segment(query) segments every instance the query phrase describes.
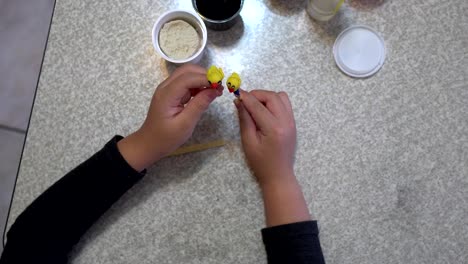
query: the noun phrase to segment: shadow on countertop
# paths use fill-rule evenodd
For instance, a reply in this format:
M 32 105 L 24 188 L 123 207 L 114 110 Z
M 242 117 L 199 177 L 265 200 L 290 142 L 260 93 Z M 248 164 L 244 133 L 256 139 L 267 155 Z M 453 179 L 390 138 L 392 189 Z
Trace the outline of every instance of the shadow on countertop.
M 207 49 L 209 45 L 209 44 L 213 44 L 215 46 L 224 47 L 228 47 L 232 46 L 238 42 L 242 37 L 244 34 L 244 23 L 242 17 L 240 17 L 242 16 L 238 17 L 238 21 L 230 28 L 226 30 L 221 31 L 211 30 L 213 29 L 208 29 L 208 42 Z
M 167 61 L 162 58 L 161 57 L 160 68 L 161 70 L 165 72 L 167 78 L 179 67 L 183 65 L 177 65 L 173 63 Z M 201 66 L 205 68 L 208 68 L 212 63 L 212 57 L 209 48 L 205 48 L 204 53 L 202 57 L 199 62 L 195 63 L 196 64 Z
M 339 34 L 347 28 L 351 26 L 356 24 L 352 16 L 352 12 L 349 7 L 344 5 L 340 9 L 335 16 L 328 21 L 318 21 L 309 16 L 307 16 L 311 19 L 312 26 L 316 32 L 320 35 L 325 37 L 323 41 L 326 41 L 328 45 L 332 46 L 335 40 Z
M 381 6 L 387 2 L 387 0 L 350 0 L 349 2 L 348 0 L 348 5 L 353 8 L 360 10 L 370 11 L 371 10 L 377 8 Z
M 303 10 L 305 10 L 307 5 L 307 1 L 303 0 L 264 0 L 266 6 L 275 13 L 281 16 L 290 16 L 300 12 Z

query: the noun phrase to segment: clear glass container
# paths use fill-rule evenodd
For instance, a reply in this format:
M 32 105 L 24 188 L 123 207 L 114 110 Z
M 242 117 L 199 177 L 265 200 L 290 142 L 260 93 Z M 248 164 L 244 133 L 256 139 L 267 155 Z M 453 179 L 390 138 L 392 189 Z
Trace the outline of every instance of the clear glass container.
M 307 10 L 308 14 L 313 18 L 320 21 L 327 21 L 331 19 L 338 11 L 342 4 L 343 4 L 344 0 L 310 0 L 308 1 Z

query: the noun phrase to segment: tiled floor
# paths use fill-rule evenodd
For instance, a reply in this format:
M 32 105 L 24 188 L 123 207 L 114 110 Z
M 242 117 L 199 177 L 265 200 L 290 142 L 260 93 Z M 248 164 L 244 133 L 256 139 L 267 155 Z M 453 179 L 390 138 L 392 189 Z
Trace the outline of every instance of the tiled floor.
M 0 160 L 1 164 L 0 169 L 0 223 L 1 233 L 3 231 L 10 203 L 13 188 L 22 150 L 24 138 L 24 133 L 14 131 L 10 131 L 5 129 L 0 129 Z M 0 252 L 3 247 L 2 245 Z
M 24 139 L 27 128 L 37 82 L 54 5 L 54 0 L 0 0 L 0 234 L 2 236 L 6 219 L 23 146 Z M 3 243 L 0 244 L 0 255 L 3 249 Z

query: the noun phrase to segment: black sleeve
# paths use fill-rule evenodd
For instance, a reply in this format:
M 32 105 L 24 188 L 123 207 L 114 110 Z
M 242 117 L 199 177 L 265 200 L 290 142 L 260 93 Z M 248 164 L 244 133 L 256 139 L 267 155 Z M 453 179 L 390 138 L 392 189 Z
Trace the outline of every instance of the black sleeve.
M 307 221 L 305 222 L 300 222 L 266 228 L 262 230 L 263 242 L 264 242 L 269 264 L 282 264 L 286 263 L 303 264 L 321 264 L 325 263 L 319 240 L 317 222 L 315 221 Z
M 72 248 L 91 225 L 115 202 L 145 174 L 134 170 L 124 159 L 117 148 L 117 143 L 122 137 L 116 136 L 99 151 L 86 161 L 71 171 L 53 185 L 42 194 L 18 217 L 8 233 L 6 246 L 0 260 L 0 264 L 13 263 L 67 263 L 68 255 Z

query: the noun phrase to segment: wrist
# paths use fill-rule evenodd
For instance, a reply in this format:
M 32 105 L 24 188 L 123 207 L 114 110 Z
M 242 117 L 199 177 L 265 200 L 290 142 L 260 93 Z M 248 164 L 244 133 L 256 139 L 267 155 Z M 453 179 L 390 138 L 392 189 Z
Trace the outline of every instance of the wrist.
M 261 187 L 262 189 L 262 195 L 265 209 L 266 223 L 268 227 L 298 222 L 307 221 L 311 219 L 308 208 L 306 203 L 300 186 L 295 177 L 288 178 L 284 177 L 284 178 L 269 182 Z
M 260 187 L 262 190 L 266 188 L 287 185 L 297 184 L 297 181 L 294 172 L 295 171 L 291 168 L 289 169 L 267 171 L 256 173 L 255 174 L 258 180 Z
M 141 171 L 145 169 L 150 166 L 161 158 L 154 152 L 145 135 L 141 130 L 138 130 L 124 138 L 117 143 L 118 148 L 121 154 L 130 166 L 132 167 L 137 171 Z
M 266 192 L 271 191 L 283 189 L 281 190 L 287 190 L 300 189 L 299 185 L 294 175 L 291 176 L 283 177 L 282 177 L 278 179 L 274 179 L 266 181 L 259 183 L 260 188 L 262 192 Z

